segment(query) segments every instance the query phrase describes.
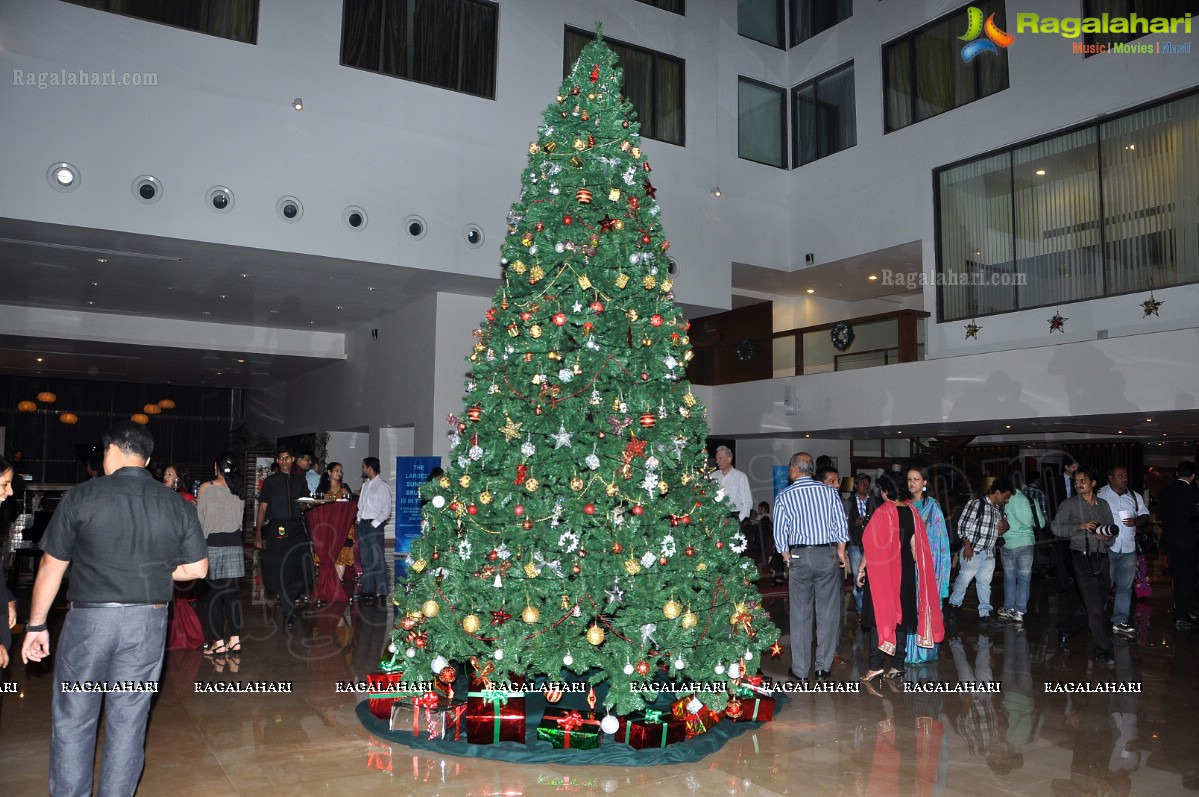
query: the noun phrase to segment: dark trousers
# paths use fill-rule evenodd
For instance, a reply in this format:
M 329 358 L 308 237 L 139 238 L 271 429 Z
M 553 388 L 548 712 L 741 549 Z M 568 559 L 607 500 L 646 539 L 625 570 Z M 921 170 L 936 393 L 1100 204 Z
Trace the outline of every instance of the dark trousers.
M 1195 583 L 1199 575 L 1199 551 L 1193 548 L 1185 549 L 1171 548 L 1168 553 L 1174 589 L 1174 620 L 1179 621 L 1188 621 L 1188 614 L 1192 607 L 1195 593 Z
M 307 583 L 305 567 L 311 556 L 311 547 L 301 519 L 267 521 L 263 528 L 264 550 L 262 560 L 262 575 L 265 588 L 278 596 L 280 616 L 285 622 L 294 619 L 296 601 L 305 592 Z M 284 533 L 279 533 L 281 527 Z
M 385 595 L 389 592 L 383 543 L 385 524 L 375 528 L 371 521 L 364 520 L 359 522 L 357 536 L 363 571 L 360 583 L 361 593 L 368 595 Z
M 1111 586 L 1108 557 L 1093 554 L 1089 556 L 1072 549 L 1071 554 L 1075 579 L 1081 599 L 1081 604 L 1077 606 L 1072 614 L 1056 626 L 1063 635 L 1070 636 L 1089 626 L 1092 636 L 1095 653 L 1108 653 L 1110 649 L 1110 628 L 1105 611 L 1105 607 Z
M 64 682 L 157 683 L 162 668 L 168 614 L 164 603 L 159 609 L 151 605 L 69 610 L 55 652 L 54 687 L 52 691 L 49 793 L 55 797 L 91 797 L 97 732 L 102 706 L 105 719 L 105 739 L 99 775 L 99 795 L 133 795 L 140 778 L 145 759 L 145 731 L 153 695 L 152 691 L 101 692 L 67 692 L 58 687 Z
M 242 609 L 238 593 L 238 579 L 233 578 L 225 579 L 206 579 L 209 588 L 206 617 L 208 636 L 211 641 L 221 640 L 240 635 Z
M 901 626 L 896 626 L 896 644 L 895 653 L 891 656 L 893 669 L 903 672 L 904 668 L 908 632 Z M 884 665 L 884 660 L 888 655 L 878 648 L 879 640 L 877 626 L 872 626 L 870 634 L 871 640 L 871 652 L 868 664 L 870 670 L 882 669 Z

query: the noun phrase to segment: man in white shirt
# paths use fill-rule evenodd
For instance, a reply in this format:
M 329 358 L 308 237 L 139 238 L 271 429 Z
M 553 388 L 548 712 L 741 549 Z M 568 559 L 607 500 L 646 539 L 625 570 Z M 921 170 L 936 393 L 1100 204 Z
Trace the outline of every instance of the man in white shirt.
M 1098 492 L 1098 496 L 1109 504 L 1112 516 L 1120 533 L 1110 542 L 1109 563 L 1111 580 L 1115 590 L 1112 632 L 1132 639 L 1136 634 L 1135 628 L 1128 622 L 1131 608 L 1133 583 L 1137 565 L 1136 534 L 1137 528 L 1145 526 L 1149 520 L 1149 512 L 1144 497 L 1128 488 L 1128 475 L 1125 467 L 1115 466 L 1109 470 L 1108 484 Z
M 386 601 L 388 594 L 388 585 L 383 544 L 384 527 L 391 515 L 392 497 L 390 485 L 380 477 L 380 461 L 375 457 L 366 457 L 362 463 L 362 474 L 364 481 L 359 497 L 357 525 L 357 537 L 363 569 L 359 593 L 353 597 L 353 601 Z
M 731 450 L 726 446 L 721 445 L 717 448 L 715 456 L 717 470 L 713 471 L 712 477 L 722 488 L 735 507 L 735 514 L 739 521 L 744 521 L 749 515 L 753 507 L 753 502 L 747 476 L 732 466 L 733 459 Z

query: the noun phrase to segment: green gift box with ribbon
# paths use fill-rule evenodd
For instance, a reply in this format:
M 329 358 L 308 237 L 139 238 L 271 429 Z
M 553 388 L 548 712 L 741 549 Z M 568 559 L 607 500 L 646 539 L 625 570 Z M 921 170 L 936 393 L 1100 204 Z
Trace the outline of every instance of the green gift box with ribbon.
M 685 723 L 677 719 L 668 711 L 648 709 L 620 718 L 618 728 L 614 737 L 615 741 L 627 744 L 636 749 L 646 749 L 663 748 L 670 744 L 685 741 L 687 737 Z
M 600 741 L 600 720 L 589 716 L 585 717 L 578 710 L 566 710 L 555 713 L 547 713 L 537 728 L 537 739 L 548 741 L 557 749 L 573 749 L 586 750 L 598 748 Z
M 524 743 L 526 730 L 526 701 L 523 693 L 496 689 L 484 689 L 467 693 L 466 725 L 468 742 L 476 744 L 492 744 L 504 741 Z

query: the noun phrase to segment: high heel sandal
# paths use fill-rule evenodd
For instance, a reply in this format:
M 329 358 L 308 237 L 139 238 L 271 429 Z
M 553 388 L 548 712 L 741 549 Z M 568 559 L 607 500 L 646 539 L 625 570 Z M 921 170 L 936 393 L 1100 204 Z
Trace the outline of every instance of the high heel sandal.
M 217 656 L 225 654 L 227 649 L 223 640 L 209 645 L 205 645 L 203 649 L 203 654 L 207 656 Z
M 869 670 L 859 679 L 864 683 L 869 683 L 883 675 L 884 675 L 884 670 L 880 669 L 878 670 Z
M 241 643 L 239 639 L 239 642 L 233 645 L 228 645 L 225 649 L 226 652 L 231 655 L 234 654 L 239 654 L 241 651 Z
M 901 679 L 905 676 L 905 671 L 893 668 L 886 673 L 885 678 L 890 679 Z

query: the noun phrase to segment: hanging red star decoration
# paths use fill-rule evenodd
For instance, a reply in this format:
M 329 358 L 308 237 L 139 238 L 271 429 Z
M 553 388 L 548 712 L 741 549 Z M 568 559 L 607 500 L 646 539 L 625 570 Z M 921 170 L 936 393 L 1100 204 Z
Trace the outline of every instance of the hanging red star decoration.
M 1152 292 L 1150 298 L 1141 304 L 1144 313 L 1143 317 L 1147 317 L 1151 314 L 1160 317 L 1158 310 L 1164 303 L 1164 302 L 1156 300 Z
M 608 215 L 606 215 L 600 222 L 601 232 L 608 232 L 613 230 L 615 226 L 615 221 Z
M 490 625 L 495 626 L 502 625 L 507 621 L 511 619 L 512 615 L 503 610 L 496 611 L 491 611 L 492 617 Z
M 776 640 L 769 649 L 769 652 L 772 658 L 777 658 L 781 655 L 782 651 L 781 647 L 778 641 Z
M 974 338 L 977 339 L 977 334 L 982 328 L 972 320 L 969 325 L 965 325 L 966 339 Z
M 592 70 L 590 74 L 590 82 L 594 83 L 598 82 L 600 73 L 598 65 L 594 65 Z
M 1059 310 L 1052 318 L 1048 320 L 1050 327 L 1050 335 L 1055 331 L 1060 331 L 1064 333 L 1064 325 L 1068 318 L 1061 316 L 1060 311 Z
M 631 438 L 630 442 L 627 444 L 624 452 L 626 461 L 630 461 L 639 456 L 644 456 L 647 441 L 637 439 L 634 434 Z
M 656 199 L 656 189 L 648 179 L 643 184 L 643 188 L 646 196 Z

